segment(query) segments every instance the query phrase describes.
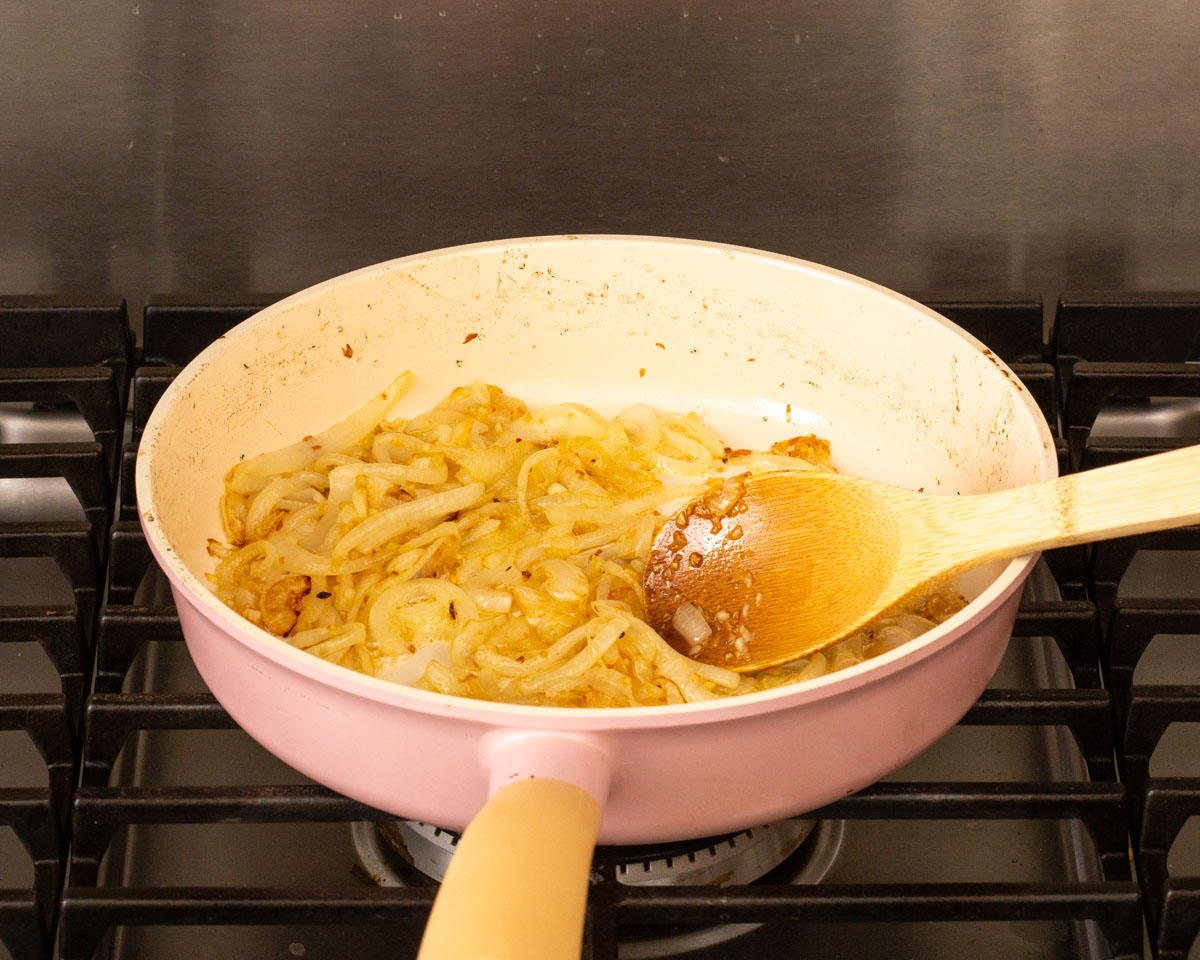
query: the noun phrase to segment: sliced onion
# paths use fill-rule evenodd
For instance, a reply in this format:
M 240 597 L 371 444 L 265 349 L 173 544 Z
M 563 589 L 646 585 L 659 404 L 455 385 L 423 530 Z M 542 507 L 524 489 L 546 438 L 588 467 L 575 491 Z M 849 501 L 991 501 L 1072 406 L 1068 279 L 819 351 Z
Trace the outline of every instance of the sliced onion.
M 475 504 L 485 491 L 483 483 L 473 483 L 462 487 L 435 494 L 383 510 L 360 523 L 335 545 L 332 556 L 334 562 L 347 559 L 352 550 L 365 554 L 387 541 L 428 520 L 445 517 Z
M 733 671 L 696 661 L 684 656 L 670 646 L 653 628 L 641 621 L 632 621 L 631 632 L 643 637 L 655 652 L 654 659 L 662 669 L 664 674 L 677 681 L 680 666 L 698 676 L 727 689 L 736 689 L 740 681 L 740 675 Z
M 909 630 L 896 624 L 889 624 L 877 629 L 876 649 L 883 653 L 904 644 L 914 639 L 915 635 Z
M 647 404 L 636 404 L 617 415 L 616 420 L 625 430 L 634 444 L 648 449 L 655 449 L 661 441 L 663 431 L 658 413 Z
M 410 464 L 374 463 L 364 463 L 360 471 L 363 475 L 395 483 L 408 483 L 434 485 L 442 484 L 447 482 L 449 472 L 444 460 L 426 457 Z
M 467 479 L 492 484 L 501 479 L 515 464 L 524 453 L 525 444 L 509 444 L 502 447 L 485 447 L 481 448 L 442 446 L 435 447 L 436 451 L 457 464 L 460 470 L 460 480 L 465 473 Z
M 268 536 L 272 531 L 264 527 L 275 509 L 283 499 L 310 499 L 317 493 L 304 479 L 290 478 L 281 478 L 268 483 L 252 500 L 246 514 L 245 521 L 246 537 L 256 539 Z
M 559 442 L 578 438 L 601 439 L 608 433 L 604 422 L 595 412 L 580 404 L 559 404 L 543 408 L 535 413 L 515 420 L 509 426 L 510 432 L 525 441 L 543 444 Z
M 814 468 L 796 457 L 759 453 L 724 459 L 725 449 L 696 417 L 661 414 L 639 404 L 608 423 L 586 407 L 563 403 L 526 417 L 524 405 L 477 381 L 415 419 L 381 423 L 381 400 L 318 437 L 241 466 L 228 476 L 222 516 L 234 544 L 263 535 L 286 509 L 290 514 L 278 531 L 242 550 L 217 548 L 214 581 L 220 598 L 260 623 L 260 583 L 284 572 L 309 574 L 315 599 L 306 604 L 291 643 L 386 680 L 459 695 L 558 706 L 693 702 L 803 680 L 879 654 L 931 625 L 910 613 L 877 626 L 869 641 L 861 633 L 799 663 L 751 678 L 683 656 L 645 623 L 644 568 L 654 535 L 675 506 L 702 495 L 718 515 L 736 502 L 737 483 L 722 487 L 722 481 L 749 470 Z M 677 609 L 671 626 L 698 652 L 714 635 L 706 612 L 690 602 Z M 416 497 L 401 504 L 397 484 Z M 746 647 L 752 638 L 746 630 L 734 642 Z M 267 465 L 283 475 L 257 472 Z
M 320 550 L 336 525 L 342 506 L 352 498 L 361 462 L 356 463 L 337 466 L 329 471 L 329 485 L 326 503 L 326 508 L 321 521 L 314 530 L 305 540 L 303 544 L 307 549 Z
M 429 578 L 404 581 L 382 590 L 371 603 L 367 616 L 371 636 L 386 653 L 402 652 L 395 649 L 400 644 L 412 643 L 418 647 L 431 642 L 448 644 L 467 622 L 478 619 L 478 611 L 475 604 L 462 588 L 447 581 Z
M 266 475 L 256 475 L 236 472 L 236 468 L 231 473 L 228 482 L 229 490 L 235 493 L 246 495 L 254 494 L 263 489 L 270 481 L 270 477 Z
M 728 480 L 705 501 L 708 510 L 714 518 L 722 518 L 739 502 L 744 490 L 744 481 L 738 480 Z
M 313 443 L 332 450 L 342 450 L 353 447 L 372 432 L 385 417 L 400 398 L 406 394 L 415 382 L 415 376 L 409 371 L 405 371 L 374 398 L 350 416 L 314 437 Z
M 544 497 L 534 501 L 533 505 L 539 508 L 551 526 L 579 523 L 611 523 L 618 518 L 611 510 L 565 504 L 555 497 Z
M 492 518 L 481 521 L 470 528 L 462 537 L 461 544 L 465 546 L 478 540 L 489 537 L 500 529 L 502 525 L 502 521 L 497 518 Z
M 795 682 L 799 682 L 815 678 L 825 674 L 829 665 L 824 654 L 818 651 L 809 658 L 785 665 L 782 669 L 787 673 L 792 674 Z
M 692 650 L 702 646 L 712 635 L 712 630 L 700 609 L 690 602 L 685 602 L 675 612 L 672 618 L 672 624 L 674 628 L 689 644 Z
M 793 472 L 814 471 L 823 472 L 822 468 L 804 459 L 783 455 L 764 453 L 755 453 L 738 459 L 738 463 L 745 467 L 747 473 L 756 474 L 767 472 Z
M 709 472 L 713 464 L 713 457 L 703 445 L 695 443 L 693 447 L 686 452 L 690 455 L 685 458 L 670 456 L 659 453 L 652 454 L 651 459 L 657 469 L 665 473 L 681 477 L 700 477 Z
M 588 533 L 578 534 L 571 533 L 568 524 L 559 525 L 558 529 L 552 528 L 546 531 L 546 537 L 553 547 L 576 553 L 593 550 L 619 539 L 631 529 L 631 524 L 626 522 L 602 526 Z
M 545 578 L 544 589 L 557 600 L 568 601 L 583 599 L 588 595 L 590 587 L 587 577 L 580 568 L 561 558 L 553 558 L 537 563 L 531 570 L 534 574 Z
M 262 476 L 290 473 L 308 466 L 326 449 L 343 450 L 354 446 L 374 429 L 400 397 L 407 392 L 415 381 L 414 374 L 406 371 L 366 404 L 348 417 L 317 435 L 278 450 L 258 455 L 240 463 L 233 471 L 234 479 L 243 474 Z
M 390 485 L 403 483 L 433 485 L 445 483 L 448 478 L 448 469 L 443 461 L 422 458 L 421 462 L 414 464 L 369 463 L 357 461 L 335 467 L 329 473 L 329 491 L 326 510 L 319 525 L 306 539 L 305 546 L 316 551 L 323 546 L 337 522 L 344 504 L 355 501 L 357 513 L 366 514 L 365 503 L 357 503 L 356 498 L 362 496 L 357 484 L 360 478 L 366 477 L 385 489 Z
M 608 621 L 593 621 L 588 625 L 591 629 L 588 641 L 584 648 L 569 661 L 554 669 L 545 672 L 535 677 L 522 678 L 516 682 L 515 689 L 519 694 L 524 695 L 545 690 L 549 687 L 568 678 L 575 678 L 577 684 L 582 674 L 603 658 L 608 651 L 629 628 L 629 621 L 622 618 L 615 618 Z
M 545 461 L 559 458 L 558 448 L 550 447 L 539 451 L 529 456 L 523 461 L 518 473 L 516 497 L 521 512 L 527 518 L 532 518 L 528 502 L 528 488 L 533 469 Z
M 482 571 L 466 580 L 459 583 L 475 603 L 478 609 L 489 614 L 506 614 L 511 610 L 513 603 L 511 589 L 521 582 L 520 576 L 515 570 L 505 571 Z M 501 585 L 509 589 L 500 589 Z
M 429 446 L 426 441 L 399 432 L 381 432 L 375 436 L 372 446 L 372 455 L 377 462 L 385 463 L 406 461 L 415 451 L 425 451 Z
M 306 642 L 304 648 L 311 654 L 336 663 L 344 654 L 350 648 L 365 641 L 366 637 L 365 627 L 360 623 L 352 623 L 331 630 L 328 637 L 321 642 L 313 643 Z M 317 633 L 315 630 L 307 633 Z
M 669 449 L 676 446 L 690 452 L 697 444 L 703 447 L 714 457 L 722 456 L 725 449 L 714 431 L 693 414 L 684 415 L 673 413 L 663 415 L 660 419 L 663 429 L 663 439 L 662 446 Z
M 475 661 L 480 666 L 490 668 L 500 675 L 507 677 L 519 677 L 528 676 L 545 669 L 562 660 L 581 644 L 587 642 L 593 628 L 590 621 L 566 633 L 543 652 L 520 661 L 495 652 L 486 646 L 479 647 L 475 653 Z
M 290 572 L 314 576 L 330 576 L 336 574 L 349 574 L 364 571 L 377 564 L 382 563 L 385 557 L 363 557 L 335 562 L 324 555 L 307 550 L 289 537 L 276 535 L 269 541 L 275 548 L 279 557 Z
M 494 590 L 467 590 L 479 609 L 487 613 L 496 614 L 507 614 L 511 610 L 513 602 L 512 594 L 506 591 Z
M 450 666 L 451 662 L 449 645 L 441 643 L 427 643 L 410 656 L 400 659 L 376 669 L 375 676 L 386 681 L 412 686 L 423 678 L 430 663 L 434 661 L 446 667 Z
M 299 649 L 306 649 L 330 638 L 334 629 L 330 627 L 319 627 L 292 634 L 284 639 Z

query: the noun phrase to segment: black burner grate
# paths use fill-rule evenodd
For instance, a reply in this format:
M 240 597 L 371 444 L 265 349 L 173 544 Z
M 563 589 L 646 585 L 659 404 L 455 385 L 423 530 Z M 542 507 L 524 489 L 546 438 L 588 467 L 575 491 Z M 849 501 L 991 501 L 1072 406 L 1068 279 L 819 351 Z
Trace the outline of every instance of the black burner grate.
M 1170 877 L 1167 865 L 1168 853 L 1187 819 L 1200 813 L 1200 778 L 1152 778 L 1150 760 L 1170 725 L 1200 721 L 1200 687 L 1134 683 L 1134 673 L 1154 638 L 1167 635 L 1200 635 L 1200 599 L 1190 595 L 1165 598 L 1122 595 L 1121 585 L 1136 555 L 1142 551 L 1200 551 L 1200 528 L 1193 527 L 1096 544 L 1090 551 L 1089 589 L 1098 609 L 1103 635 L 1105 681 L 1115 699 L 1122 781 L 1129 792 L 1136 860 L 1145 896 L 1146 913 L 1159 960 L 1183 960 L 1200 930 L 1196 877 Z M 1055 340 L 1057 365 L 1064 383 L 1064 421 L 1073 460 L 1083 468 L 1102 466 L 1200 441 L 1200 309 L 1200 298 L 1193 294 L 1159 294 L 1121 297 L 1062 296 L 1058 302 Z M 1100 418 L 1106 408 L 1120 414 L 1176 414 L 1170 435 L 1138 435 L 1118 427 L 1100 431 Z M 1195 573 L 1190 588 L 1200 581 L 1200 566 L 1189 560 Z
M 30 338 L 23 369 L 0 371 L 0 403 L 74 406 L 93 431 L 93 443 L 0 444 L 0 477 L 62 476 L 80 500 L 84 521 L 0 524 L 0 557 L 50 557 L 66 572 L 75 609 L 0 608 L 0 639 L 37 642 L 61 678 L 60 690 L 35 694 L 8 692 L 0 677 L 0 729 L 24 730 L 46 758 L 47 788 L 6 787 L 0 767 L 0 824 L 16 834 L 34 866 L 31 890 L 0 890 L 0 938 L 16 960 L 48 957 L 56 936 L 61 960 L 97 957 L 118 928 L 300 924 L 381 926 L 415 943 L 434 894 L 431 888 L 378 888 L 350 880 L 337 886 L 100 886 L 104 861 L 126 830 L 141 825 L 343 823 L 387 816 L 318 786 L 299 784 L 130 787 L 113 778 L 114 763 L 140 731 L 222 731 L 235 725 L 207 693 L 130 692 L 129 673 L 148 645 L 177 647 L 182 635 L 172 607 L 137 598 L 151 559 L 138 526 L 131 477 L 140 429 L 167 383 L 204 345 L 275 297 L 155 300 L 146 307 L 143 357 L 131 364 L 124 306 L 95 307 L 42 300 L 0 301 L 0 331 Z M 1166 857 L 1183 824 L 1200 812 L 1200 779 L 1151 777 L 1148 759 L 1167 725 L 1200 720 L 1200 689 L 1137 685 L 1132 674 L 1151 639 L 1162 633 L 1200 633 L 1200 601 L 1118 597 L 1117 586 L 1137 549 L 1199 549 L 1195 529 L 1059 553 L 1049 558 L 1066 600 L 1023 605 L 1014 635 L 1052 638 L 1072 676 L 1073 688 L 988 690 L 961 725 L 1068 730 L 1088 776 L 1036 782 L 1022 780 L 883 782 L 817 813 L 850 822 L 1021 821 L 1081 824 L 1096 854 L 1098 877 L 1077 881 L 829 884 L 806 888 L 765 883 L 739 889 L 626 887 L 615 880 L 616 858 L 599 850 L 584 955 L 615 959 L 623 928 L 759 922 L 786 930 L 841 924 L 1053 921 L 1076 931 L 1088 920 L 1117 959 L 1142 956 L 1143 910 L 1160 958 L 1185 957 L 1200 927 L 1200 878 L 1169 876 Z M 991 345 L 1025 380 L 1056 430 L 1063 464 L 1091 466 L 1168 447 L 1162 438 L 1090 436 L 1104 401 L 1137 404 L 1143 396 L 1200 396 L 1200 368 L 1182 362 L 1197 359 L 1197 299 L 1182 297 L 1116 301 L 1062 296 L 1048 324 L 1040 298 L 921 297 Z M 71 349 L 56 355 L 39 340 L 55 323 Z M 1128 851 L 1131 822 L 1139 882 L 1132 881 Z M 71 352 L 88 340 L 99 345 L 100 356 Z M 60 892 L 68 835 L 71 845 L 66 886 Z
M 33 519 L 8 506 L 0 517 L 0 558 L 12 579 L 25 578 L 30 563 L 46 560 L 63 575 L 66 602 L 0 601 L 0 644 L 39 648 L 56 676 L 49 689 L 30 690 L 12 673 L 0 675 L 0 729 L 25 735 L 44 764 L 44 786 L 32 786 L 5 777 L 9 758 L 0 758 L 0 824 L 11 831 L 28 857 L 33 881 L 27 889 L 0 885 L 0 939 L 16 960 L 48 956 L 59 911 L 59 892 L 67 854 L 66 829 L 78 761 L 77 734 L 90 672 L 90 647 L 104 567 L 101 553 L 113 507 L 112 488 L 132 340 L 123 302 L 103 303 L 68 302 L 41 297 L 0 297 L 0 334 L 6 359 L 0 371 L 0 405 L 7 415 L 5 432 L 0 433 L 0 483 L 61 479 L 77 501 L 82 520 Z M 42 415 L 79 419 L 91 440 L 68 433 L 61 441 L 29 442 L 22 429 Z

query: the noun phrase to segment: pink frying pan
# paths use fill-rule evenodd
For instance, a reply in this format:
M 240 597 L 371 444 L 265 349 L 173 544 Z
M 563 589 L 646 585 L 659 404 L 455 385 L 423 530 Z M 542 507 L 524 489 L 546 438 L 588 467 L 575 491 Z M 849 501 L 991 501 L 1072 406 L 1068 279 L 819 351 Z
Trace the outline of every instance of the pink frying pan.
M 632 844 L 713 835 L 802 813 L 854 792 L 908 761 L 954 724 L 980 695 L 1004 653 L 1032 556 L 976 571 L 961 586 L 972 602 L 949 621 L 909 644 L 863 664 L 797 686 L 704 704 L 610 710 L 524 707 L 441 696 L 340 669 L 269 635 L 224 607 L 207 586 L 207 538 L 222 538 L 217 508 L 227 470 L 242 457 L 292 443 L 345 417 L 407 368 L 419 379 L 398 413 L 428 409 L 457 385 L 484 378 L 532 405 L 578 401 L 611 416 L 634 402 L 702 414 L 728 444 L 751 447 L 810 431 L 831 439 L 835 466 L 845 472 L 952 495 L 1006 488 L 1054 476 L 1054 442 L 1034 402 L 1012 372 L 985 347 L 942 317 L 880 286 L 807 262 L 727 245 L 641 237 L 586 236 L 528 239 L 453 248 L 372 266 L 312 287 L 262 311 L 210 346 L 174 381 L 150 419 L 139 450 L 136 484 L 142 524 L 155 556 L 170 579 L 187 645 L 205 681 L 236 721 L 267 748 L 313 779 L 377 808 L 458 830 L 469 825 L 432 915 L 421 957 L 577 957 L 592 844 Z

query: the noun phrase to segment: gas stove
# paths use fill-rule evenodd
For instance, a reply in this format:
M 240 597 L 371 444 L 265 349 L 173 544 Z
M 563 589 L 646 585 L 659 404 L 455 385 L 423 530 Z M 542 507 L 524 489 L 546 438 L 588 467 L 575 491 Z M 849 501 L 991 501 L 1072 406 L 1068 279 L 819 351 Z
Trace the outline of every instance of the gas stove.
M 214 701 L 191 665 L 166 587 L 139 533 L 131 477 L 140 429 L 165 385 L 199 349 L 273 297 L 153 299 L 142 310 L 138 348 L 123 301 L 0 298 L 5 369 L 0 370 L 0 959 L 412 956 L 455 837 L 435 825 L 404 823 L 312 783 L 258 747 Z M 1200 924 L 1200 532 L 1186 529 L 1047 554 L 1027 586 L 1009 653 L 992 684 L 959 725 L 915 761 L 868 789 L 792 822 L 748 825 L 743 833 L 651 848 L 600 848 L 595 857 L 584 947 L 587 958 L 966 957 L 1184 958 Z M 1062 471 L 1090 467 L 1200 441 L 1200 296 L 948 298 L 917 296 L 990 344 L 1029 385 L 1057 434 Z

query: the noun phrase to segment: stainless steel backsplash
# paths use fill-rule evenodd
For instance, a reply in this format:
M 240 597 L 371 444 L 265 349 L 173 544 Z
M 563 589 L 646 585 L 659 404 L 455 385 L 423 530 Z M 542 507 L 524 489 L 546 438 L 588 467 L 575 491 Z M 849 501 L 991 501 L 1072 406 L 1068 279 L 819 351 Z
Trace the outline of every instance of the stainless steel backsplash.
M 150 292 L 289 291 L 359 265 L 448 244 L 539 233 L 626 232 L 691 236 L 765 247 L 842 267 L 901 289 L 1110 290 L 1200 288 L 1200 42 L 1200 11 L 1182 0 L 1157 0 L 1135 7 L 1070 0 L 958 3 L 941 0 L 739 0 L 730 3 L 555 0 L 197 3 L 132 0 L 37 4 L 0 1 L 0 293 L 113 291 L 135 298 Z

